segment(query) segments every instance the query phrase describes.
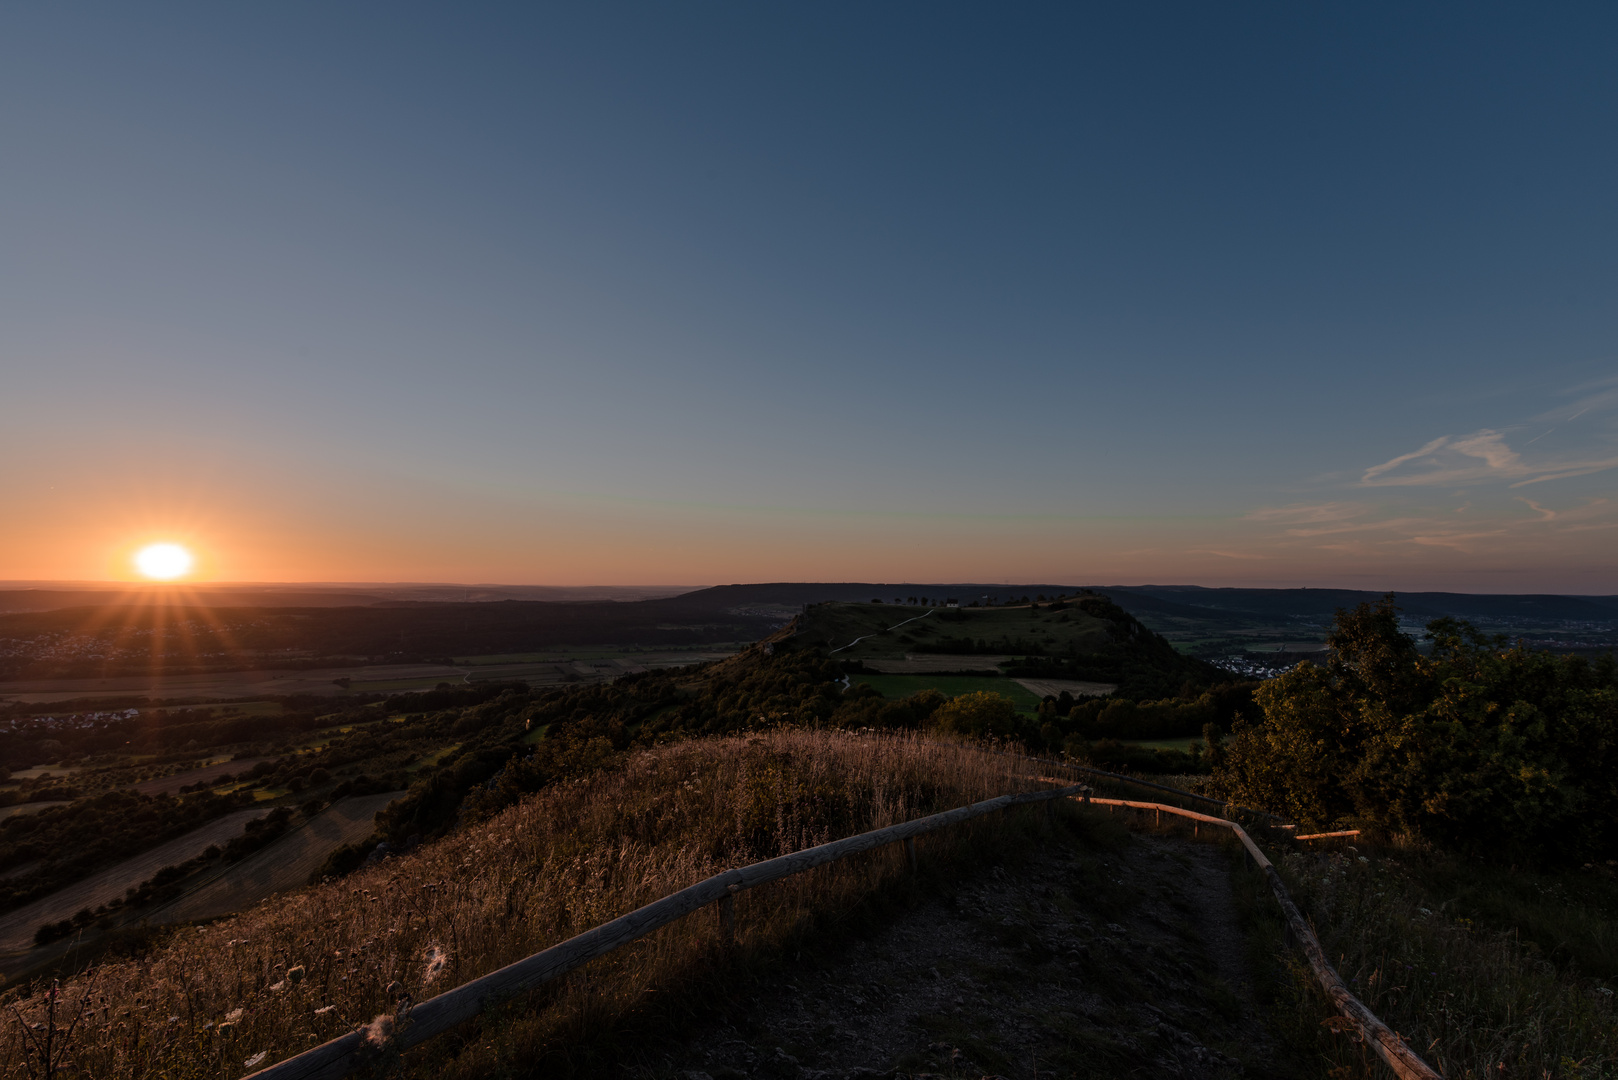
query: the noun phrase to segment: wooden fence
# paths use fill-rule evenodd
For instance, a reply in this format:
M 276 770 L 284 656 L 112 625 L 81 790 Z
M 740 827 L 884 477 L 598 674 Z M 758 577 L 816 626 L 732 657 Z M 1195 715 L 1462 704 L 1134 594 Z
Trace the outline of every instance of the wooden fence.
M 1326 994 L 1402 1080 L 1442 1080 L 1433 1070 L 1351 993 L 1327 959 L 1313 931 L 1291 899 L 1273 866 L 1239 823 L 1165 804 L 1095 797 L 1083 784 L 1007 795 L 724 872 L 512 964 L 410 1007 L 408 1021 L 393 1035 L 388 1048 L 401 1051 L 443 1033 L 492 1006 L 556 978 L 710 904 L 720 903 L 725 928 L 733 925 L 732 907 L 736 893 L 897 842 L 905 842 L 912 866 L 915 862 L 914 837 L 1011 807 L 1067 798 L 1090 804 L 1125 807 L 1172 814 L 1233 831 L 1250 860 L 1263 871 L 1285 916 L 1289 943 L 1300 945 Z M 251 1074 L 246 1080 L 334 1080 L 370 1063 L 379 1052 L 358 1029 Z

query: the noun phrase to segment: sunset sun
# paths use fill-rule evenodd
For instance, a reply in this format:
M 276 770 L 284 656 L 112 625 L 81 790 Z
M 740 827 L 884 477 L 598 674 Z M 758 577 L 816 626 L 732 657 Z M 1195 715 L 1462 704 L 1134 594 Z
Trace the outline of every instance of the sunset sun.
M 191 569 L 193 562 L 192 554 L 183 547 L 172 543 L 158 543 L 142 548 L 134 557 L 135 566 L 146 577 L 158 580 L 170 580 L 182 576 Z

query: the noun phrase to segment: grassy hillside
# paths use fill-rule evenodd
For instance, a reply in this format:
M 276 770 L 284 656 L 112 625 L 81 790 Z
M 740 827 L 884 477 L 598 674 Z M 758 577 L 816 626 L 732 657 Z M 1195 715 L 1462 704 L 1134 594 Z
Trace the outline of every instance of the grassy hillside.
M 394 1010 L 399 992 L 421 999 L 534 952 L 724 869 L 1011 791 L 1040 786 L 1017 762 L 969 746 L 896 736 L 779 731 L 753 736 L 690 741 L 641 751 L 576 783 L 560 785 L 419 851 L 205 927 L 179 930 L 140 960 L 109 961 L 90 976 L 64 982 L 65 1000 L 92 993 L 98 1009 L 73 1037 L 71 1054 L 81 1073 L 103 1079 L 159 1075 L 179 1079 L 240 1076 L 247 1061 L 265 1065 Z M 591 966 L 553 991 L 496 1013 L 472 1041 L 440 1040 L 416 1074 L 486 1077 L 514 1054 L 535 1063 L 561 1038 L 603 1032 L 665 1000 L 654 992 L 698 984 L 712 968 L 717 927 L 703 912 Z M 775 949 L 905 872 L 903 849 L 890 849 L 745 894 L 737 903 L 737 935 L 742 949 Z M 28 1055 L 18 1021 L 38 1022 L 47 1003 L 39 996 L 12 997 L 0 1018 L 0 1076 L 27 1075 Z M 1021 826 L 1011 814 L 922 845 L 931 857 Z

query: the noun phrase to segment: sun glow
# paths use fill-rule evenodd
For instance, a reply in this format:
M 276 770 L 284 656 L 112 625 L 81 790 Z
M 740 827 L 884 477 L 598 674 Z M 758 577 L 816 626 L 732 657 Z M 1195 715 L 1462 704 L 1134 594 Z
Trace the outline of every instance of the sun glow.
M 142 548 L 134 557 L 135 566 L 146 577 L 159 580 L 170 580 L 183 576 L 193 567 L 193 556 L 185 548 L 173 543 L 158 543 Z

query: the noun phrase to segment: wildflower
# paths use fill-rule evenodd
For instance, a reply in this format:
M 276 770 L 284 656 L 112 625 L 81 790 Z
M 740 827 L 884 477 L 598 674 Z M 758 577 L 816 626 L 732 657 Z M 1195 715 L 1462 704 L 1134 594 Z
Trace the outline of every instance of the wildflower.
M 301 982 L 305 975 L 305 966 L 299 965 L 292 968 L 287 971 L 287 981 L 292 984 L 295 985 Z
M 328 1014 L 338 1007 L 334 1004 L 314 1009 L 314 1014 L 318 1016 Z
M 1417 910 L 1419 910 L 1420 914 L 1424 916 L 1431 916 L 1433 913 L 1431 909 L 1425 907 L 1421 907 Z
M 276 982 L 269 987 L 270 992 L 278 992 L 285 988 L 286 984 L 284 980 Z
M 1612 989 L 1604 986 L 1600 986 L 1596 988 L 1598 993 L 1609 997 L 1613 996 L 1614 992 Z
M 249 1068 L 254 1067 L 264 1061 L 268 1053 L 267 1051 L 260 1051 L 260 1052 L 245 1060 L 244 1065 Z
M 226 1014 L 225 1021 L 233 1023 L 240 1020 L 244 1012 L 243 1007 L 239 1007 Z

